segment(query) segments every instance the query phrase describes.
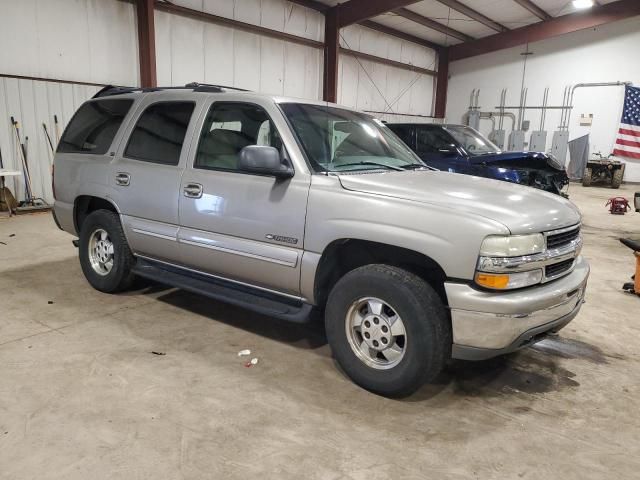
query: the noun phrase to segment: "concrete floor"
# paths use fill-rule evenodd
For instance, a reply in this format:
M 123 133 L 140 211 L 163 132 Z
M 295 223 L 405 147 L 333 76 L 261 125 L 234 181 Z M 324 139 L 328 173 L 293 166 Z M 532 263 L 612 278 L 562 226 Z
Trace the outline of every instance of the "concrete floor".
M 470 479 L 571 479 L 638 478 L 640 467 L 640 300 L 619 290 L 634 269 L 632 253 L 615 240 L 622 235 L 640 235 L 640 214 L 610 216 L 603 203 L 615 193 L 631 198 L 636 186 L 615 190 L 571 186 L 571 197 L 584 211 L 585 253 L 593 268 L 585 307 L 559 337 L 508 357 L 480 363 L 454 362 L 439 379 L 407 400 L 397 401 L 377 397 L 353 385 L 333 364 L 320 321 L 303 327 L 287 324 L 185 293 L 154 287 L 113 297 L 92 290 L 83 278 L 70 236 L 57 230 L 48 214 L 0 220 L 0 312 L 0 479 L 246 479 L 250 478 L 307 479 Z M 249 347 L 261 362 L 247 369 L 236 352 Z

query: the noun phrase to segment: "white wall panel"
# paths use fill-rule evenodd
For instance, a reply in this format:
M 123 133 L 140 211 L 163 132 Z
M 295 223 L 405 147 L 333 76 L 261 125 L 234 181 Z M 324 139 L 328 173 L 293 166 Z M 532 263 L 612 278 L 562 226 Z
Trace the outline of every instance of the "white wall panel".
M 629 53 L 640 44 L 640 16 L 630 19 L 530 44 L 528 49 L 534 53 L 527 60 L 524 86 L 529 88 L 527 105 L 541 105 L 544 87 L 550 88 L 549 105 L 561 105 L 564 86 L 586 82 L 631 81 L 640 86 L 640 63 L 630 60 Z M 450 69 L 450 76 L 447 109 L 447 121 L 460 122 L 469 105 L 469 96 L 472 89 L 479 88 L 482 110 L 493 110 L 498 103 L 501 89 L 508 88 L 507 104 L 518 105 L 523 75 L 523 46 L 452 62 Z M 591 152 L 611 153 L 622 111 L 623 87 L 607 87 L 576 90 L 570 128 L 570 140 L 589 133 Z M 560 121 L 559 110 L 548 110 L 545 129 L 549 131 L 547 149 L 551 146 L 552 131 L 556 130 Z M 640 161 L 626 160 L 628 164 L 624 179 L 630 181 L 640 181 Z M 531 121 L 531 130 L 538 130 L 540 119 L 540 111 L 528 110 L 524 118 Z M 588 127 L 579 125 L 579 118 L 582 113 L 594 115 L 593 124 Z M 491 123 L 482 121 L 481 126 L 484 133 L 488 133 L 491 128 Z M 510 129 L 510 122 L 505 122 L 506 129 Z
M 116 0 L 0 0 L 0 73 L 98 83 L 110 83 L 130 85 L 138 85 L 137 50 L 137 36 L 135 28 L 135 9 L 133 4 Z
M 431 115 L 433 99 L 434 78 L 431 76 L 361 59 L 348 55 L 340 55 L 338 102 L 362 110 L 368 110 L 392 113 L 394 121 L 403 118 L 397 114 Z M 436 61 L 435 53 L 430 49 L 356 25 L 342 30 L 340 44 L 345 48 L 425 68 L 434 69 Z M 405 121 L 414 121 L 415 117 L 407 117 Z
M 34 196 L 42 198 L 49 203 L 53 201 L 50 170 L 52 157 L 42 124 L 45 123 L 55 149 L 57 142 L 57 136 L 61 133 L 75 111 L 83 102 L 95 94 L 99 87 L 74 84 L 69 84 L 0 77 L 0 149 L 5 168 L 23 171 L 14 130 L 9 119 L 13 116 L 19 123 L 22 141 L 26 143 L 29 169 L 31 173 L 32 186 Z M 18 200 L 24 200 L 25 193 L 23 177 L 10 177 L 6 183 Z M 53 116 L 57 116 L 59 124 L 57 132 Z
M 156 11 L 156 41 L 158 84 L 163 85 L 182 85 L 193 81 L 226 85 L 273 94 L 316 99 L 321 97 L 322 55 L 320 49 L 297 44 L 248 32 L 242 30 Z M 278 24 L 282 30 L 296 21 L 288 17 L 284 2 L 277 0 L 263 0 L 262 9 L 269 7 L 269 12 L 262 12 L 258 7 L 258 15 L 251 14 L 254 21 L 265 23 L 268 28 L 275 28 Z M 247 8 L 238 2 L 234 6 L 235 17 L 240 16 L 239 10 Z M 230 4 L 222 4 L 215 14 L 220 14 L 220 9 L 228 12 Z M 308 22 L 303 15 L 298 21 Z M 204 8 L 214 6 L 205 2 Z
M 300 36 L 318 41 L 322 41 L 324 30 L 324 16 L 318 12 L 284 0 L 173 0 L 175 4 L 189 8 L 240 21 Z

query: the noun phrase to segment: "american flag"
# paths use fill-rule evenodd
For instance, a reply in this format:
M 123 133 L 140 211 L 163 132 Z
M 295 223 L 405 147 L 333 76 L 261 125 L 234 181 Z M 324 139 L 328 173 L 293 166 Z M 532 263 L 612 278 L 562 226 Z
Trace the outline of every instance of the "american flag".
M 621 121 L 613 153 L 614 155 L 619 156 L 640 159 L 640 88 L 627 86 L 625 88 L 625 97 Z

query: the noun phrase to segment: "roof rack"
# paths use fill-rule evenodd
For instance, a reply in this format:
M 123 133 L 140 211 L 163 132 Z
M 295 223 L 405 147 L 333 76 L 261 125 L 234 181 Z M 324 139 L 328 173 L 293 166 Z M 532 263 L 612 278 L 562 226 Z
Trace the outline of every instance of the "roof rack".
M 242 88 L 220 85 L 192 82 L 183 86 L 161 87 L 145 87 L 147 88 L 108 85 L 99 90 L 92 98 L 98 98 L 136 92 L 150 92 L 167 90 L 190 89 L 195 92 L 206 92 L 221 93 L 227 90 L 232 90 L 245 92 L 250 91 Z
M 185 88 L 192 88 L 196 91 L 211 91 L 209 89 L 218 89 L 218 91 L 231 90 L 246 92 L 251 91 L 246 89 L 236 87 L 214 84 L 200 83 L 196 82 L 192 82 L 185 85 Z

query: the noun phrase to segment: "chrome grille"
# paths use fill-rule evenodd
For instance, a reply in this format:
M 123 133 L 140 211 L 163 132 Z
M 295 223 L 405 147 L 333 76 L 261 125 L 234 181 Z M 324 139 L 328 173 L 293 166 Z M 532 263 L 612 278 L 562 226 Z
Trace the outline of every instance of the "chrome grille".
M 549 250 L 559 248 L 569 244 L 574 240 L 580 235 L 580 225 L 547 234 L 547 249 Z

